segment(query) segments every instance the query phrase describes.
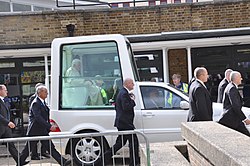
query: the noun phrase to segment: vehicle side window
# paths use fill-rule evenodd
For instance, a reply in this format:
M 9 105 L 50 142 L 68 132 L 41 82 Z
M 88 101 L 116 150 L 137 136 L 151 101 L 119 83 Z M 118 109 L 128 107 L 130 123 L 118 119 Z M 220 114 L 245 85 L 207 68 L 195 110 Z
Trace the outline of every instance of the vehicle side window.
M 141 86 L 140 88 L 142 95 L 144 106 L 145 109 L 180 109 L 180 102 L 184 99 L 179 96 L 171 91 L 170 91 L 167 89 L 161 87 L 151 86 L 153 87 L 145 86 Z
M 60 81 L 61 89 L 60 87 L 61 93 L 60 107 L 63 109 L 74 109 L 109 108 L 113 108 L 112 102 L 114 102 L 113 98 L 118 91 L 122 81 L 121 77 L 119 57 L 118 50 L 116 42 L 111 41 L 109 42 L 87 43 L 81 43 L 66 45 L 62 45 L 61 58 L 61 74 L 62 78 Z

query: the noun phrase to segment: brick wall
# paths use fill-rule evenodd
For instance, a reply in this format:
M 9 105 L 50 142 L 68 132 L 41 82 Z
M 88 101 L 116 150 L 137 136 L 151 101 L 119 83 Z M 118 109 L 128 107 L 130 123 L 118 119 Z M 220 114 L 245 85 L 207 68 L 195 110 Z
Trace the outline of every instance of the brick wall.
M 189 4 L 177 4 L 145 7 L 108 9 L 88 10 L 62 11 L 57 11 L 15 14 L 7 15 L 0 15 L 0 43 L 1 47 L 11 45 L 20 45 L 33 44 L 50 43 L 53 38 L 68 36 L 68 33 L 65 26 L 70 23 L 76 25 L 75 36 L 84 35 L 103 34 L 118 33 L 126 35 L 137 34 L 147 34 L 174 31 L 200 30 L 245 27 L 250 27 L 250 14 L 249 10 L 250 6 L 250 1 L 245 0 L 239 1 L 235 0 L 235 1 L 214 2 Z
M 209 160 L 198 151 L 189 144 L 188 143 L 188 147 L 187 145 L 188 149 L 189 159 L 192 166 L 213 166 L 213 164 L 209 162 Z
M 186 56 L 187 52 L 186 49 L 172 49 L 168 51 L 169 73 L 169 81 L 170 79 L 172 84 L 172 75 L 176 73 L 180 74 L 182 76 L 181 80 L 186 83 L 190 82 L 189 81 L 187 77 L 188 73 L 187 75 L 187 54 Z

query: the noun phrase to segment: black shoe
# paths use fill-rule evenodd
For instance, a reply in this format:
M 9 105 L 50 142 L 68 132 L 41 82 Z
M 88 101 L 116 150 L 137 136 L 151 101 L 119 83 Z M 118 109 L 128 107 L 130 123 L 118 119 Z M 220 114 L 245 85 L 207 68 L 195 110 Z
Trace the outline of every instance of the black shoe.
M 15 165 L 18 166 L 22 166 L 27 164 L 31 161 L 23 161 L 25 162 Z
M 46 158 L 50 158 L 50 154 L 48 153 L 43 153 L 40 155 Z
M 42 159 L 38 156 L 31 156 L 31 160 L 40 160 Z
M 72 160 L 73 159 L 68 159 L 64 162 L 63 166 L 69 166 L 71 164 Z
M 26 161 L 22 164 L 24 165 L 28 164 L 30 161 Z

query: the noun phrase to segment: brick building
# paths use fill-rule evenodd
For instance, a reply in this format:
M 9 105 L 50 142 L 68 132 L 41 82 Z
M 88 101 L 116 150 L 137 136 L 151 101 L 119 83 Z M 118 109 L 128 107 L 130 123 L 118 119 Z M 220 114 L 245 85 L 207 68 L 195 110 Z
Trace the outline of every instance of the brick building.
M 160 81 L 169 82 L 172 74 L 179 73 L 183 76 L 183 81 L 188 82 L 192 76 L 192 72 L 195 67 L 203 65 L 208 68 L 211 78 L 208 84 L 214 100 L 217 94 L 217 87 L 218 83 L 222 78 L 225 69 L 229 67 L 242 72 L 245 79 L 244 87 L 248 87 L 250 74 L 249 70 L 250 66 L 249 55 L 250 57 L 250 1 L 246 0 L 233 0 L 229 1 L 194 3 L 170 4 L 163 5 L 142 7 L 99 9 L 55 11 L 11 13 L 2 13 L 0 16 L 0 82 L 8 85 L 9 93 L 13 102 L 13 108 L 20 109 L 20 115 L 24 112 L 28 112 L 27 101 L 28 97 L 34 92 L 34 85 L 38 82 L 49 82 L 50 64 L 50 44 L 53 39 L 59 37 L 104 34 L 112 34 L 116 33 L 126 35 L 131 42 L 134 50 L 140 71 L 143 80 L 148 80 L 152 77 L 157 77 Z M 245 99 L 248 100 L 248 93 L 243 92 Z M 154 60 L 149 60 L 150 54 Z

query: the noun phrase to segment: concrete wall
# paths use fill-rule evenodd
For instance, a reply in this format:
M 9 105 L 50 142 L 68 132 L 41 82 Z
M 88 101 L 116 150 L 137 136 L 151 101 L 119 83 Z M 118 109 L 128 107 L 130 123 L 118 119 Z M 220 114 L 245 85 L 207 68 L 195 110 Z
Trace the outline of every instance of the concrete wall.
M 215 122 L 191 122 L 187 123 L 182 123 L 182 134 L 183 138 L 187 141 L 188 147 L 188 152 L 191 165 L 196 166 L 248 166 L 250 162 L 250 145 L 249 147 L 250 138 L 247 136 L 228 128 L 221 125 Z
M 88 10 L 62 11 L 50 11 L 33 13 L 9 14 L 0 14 L 0 43 L 1 47 L 13 45 L 40 44 L 47 43 L 51 43 L 52 39 L 56 37 L 61 37 L 68 36 L 68 33 L 66 29 L 66 24 L 74 24 L 76 27 L 74 36 L 85 35 L 104 34 L 117 33 L 126 35 L 137 34 L 145 34 L 175 31 L 203 30 L 212 29 L 234 28 L 241 27 L 250 27 L 250 11 L 249 13 L 250 4 L 250 0 L 233 0 L 231 1 L 209 2 L 205 3 L 183 4 L 170 4 L 158 6 L 154 6 L 130 8 L 120 8 Z

